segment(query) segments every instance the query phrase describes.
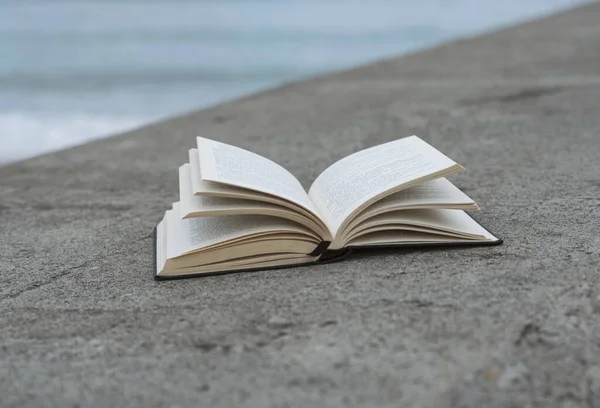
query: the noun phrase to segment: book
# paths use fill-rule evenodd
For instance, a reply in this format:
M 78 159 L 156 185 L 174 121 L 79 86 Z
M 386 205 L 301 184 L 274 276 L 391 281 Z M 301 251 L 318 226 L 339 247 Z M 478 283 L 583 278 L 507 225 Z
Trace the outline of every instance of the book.
M 282 166 L 262 156 L 237 147 L 202 137 L 197 137 L 197 148 L 189 150 L 189 162 L 179 167 L 179 200 L 168 209 L 155 229 L 155 279 L 163 279 L 287 267 L 337 261 L 362 248 L 446 245 L 494 245 L 502 242 L 464 211 L 480 209 L 476 203 L 446 178 L 465 169 L 418 137 L 411 136 L 362 150 L 350 155 L 331 165 L 318 176 L 307 192 L 296 178 Z

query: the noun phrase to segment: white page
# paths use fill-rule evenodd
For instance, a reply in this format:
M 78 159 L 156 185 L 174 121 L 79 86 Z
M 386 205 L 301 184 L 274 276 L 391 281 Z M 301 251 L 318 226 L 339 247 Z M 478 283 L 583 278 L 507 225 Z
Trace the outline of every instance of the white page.
M 189 218 L 205 216 L 253 214 L 251 215 L 267 215 L 279 217 L 297 222 L 309 228 L 314 231 L 325 239 L 330 239 L 328 230 L 325 226 L 314 221 L 305 210 L 302 210 L 286 202 L 281 200 L 276 204 L 268 202 L 236 198 L 208 196 L 201 196 L 192 194 L 193 189 L 189 162 L 181 166 L 179 170 L 180 210 L 180 218 Z
M 274 217 L 257 215 L 250 217 L 242 215 L 204 217 L 200 218 L 180 219 L 180 203 L 173 203 L 173 209 L 167 212 L 167 257 L 172 258 L 196 250 L 237 238 L 264 232 L 292 232 L 318 238 L 315 234 L 306 228 L 294 222 Z
M 388 208 L 396 208 L 442 204 L 455 205 L 463 204 L 464 205 L 475 205 L 474 201 L 445 178 L 441 178 L 426 182 L 397 192 L 390 195 L 368 207 L 361 215 L 367 213 L 373 213 Z
M 179 186 L 180 196 L 181 218 L 185 218 L 188 214 L 195 213 L 200 214 L 204 212 L 229 212 L 238 211 L 241 213 L 251 213 L 252 210 L 267 209 L 292 212 L 292 210 L 288 210 L 279 205 L 266 202 L 245 199 L 222 197 L 193 195 L 193 189 L 190 168 L 190 164 L 183 164 L 179 170 Z
M 348 244 L 350 246 L 377 245 L 386 245 L 404 243 L 434 243 L 457 242 L 472 242 L 473 240 L 462 238 L 446 236 L 438 234 L 414 231 L 400 230 L 395 231 L 384 231 L 376 232 L 355 238 L 350 240 Z
M 392 194 L 372 204 L 355 216 L 350 223 L 346 224 L 345 231 L 349 231 L 370 218 L 380 214 L 392 211 L 423 208 L 440 209 L 450 209 L 473 210 L 479 209 L 475 202 L 445 178 L 439 178 L 439 179 L 428 181 Z
M 198 136 L 197 141 L 200 160 L 201 177 L 203 181 L 211 181 L 226 184 L 258 191 L 287 199 L 308 210 L 318 216 L 318 211 L 297 179 L 280 165 L 266 158 L 243 149 Z
M 205 181 L 202 180 L 199 153 L 197 149 L 189 149 L 189 160 L 191 179 L 192 192 L 196 195 L 209 196 L 230 196 L 234 197 L 245 196 L 261 196 L 263 194 L 232 186 Z
M 364 150 L 349 156 L 335 163 L 325 170 L 315 181 L 309 191 L 309 196 L 335 235 L 342 224 L 351 214 L 363 205 L 387 192 L 437 173 L 447 171 L 443 175 L 462 170 L 460 166 L 437 150 L 416 136 L 411 136 Z
M 367 229 L 372 226 L 382 226 L 398 224 L 421 226 L 463 234 L 486 237 L 490 234 L 467 214 L 463 210 L 441 209 L 417 209 L 413 210 L 403 210 L 386 213 L 373 217 L 361 224 L 356 229 L 347 232 L 353 236 L 357 231 Z

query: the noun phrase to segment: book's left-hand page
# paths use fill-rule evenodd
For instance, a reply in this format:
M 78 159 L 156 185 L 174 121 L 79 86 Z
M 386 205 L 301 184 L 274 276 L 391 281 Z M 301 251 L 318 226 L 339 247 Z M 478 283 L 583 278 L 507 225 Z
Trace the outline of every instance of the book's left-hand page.
M 262 156 L 240 148 L 223 143 L 201 137 L 197 139 L 202 180 L 220 183 L 239 187 L 261 192 L 285 199 L 294 203 L 309 211 L 320 219 L 318 211 L 297 179 L 287 170 L 280 165 Z
M 325 240 L 330 236 L 327 227 L 313 220 L 310 213 L 284 200 L 264 194 L 253 192 L 247 199 L 194 194 L 190 163 L 187 163 L 179 168 L 180 200 L 180 218 L 189 218 L 213 216 L 250 215 L 267 215 L 291 220 L 307 227 L 316 232 Z M 224 187 L 231 189 L 238 189 L 237 194 L 244 195 L 250 190 L 229 186 Z M 204 182 L 205 185 L 225 186 L 220 183 Z
M 268 267 L 313 262 L 319 257 L 312 254 L 322 242 L 318 235 L 297 223 L 276 217 L 255 215 L 250 217 L 241 215 L 205 217 L 189 219 L 180 219 L 180 203 L 174 203 L 173 209 L 166 212 L 164 217 L 157 227 L 157 275 L 163 277 L 215 272 L 264 266 Z

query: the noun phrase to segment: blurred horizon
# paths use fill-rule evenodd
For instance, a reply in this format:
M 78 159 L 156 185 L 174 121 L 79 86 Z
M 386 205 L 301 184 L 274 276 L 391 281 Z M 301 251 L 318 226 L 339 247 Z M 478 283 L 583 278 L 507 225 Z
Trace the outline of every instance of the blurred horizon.
M 462 37 L 476 34 L 587 3 L 583 0 L 532 0 L 528 1 L 440 0 L 405 1 L 375 0 L 370 2 L 327 0 L 289 1 L 257 0 L 217 1 L 163 0 L 144 1 L 67 0 L 9 1 L 4 4 L 0 20 L 0 85 L 0 165 L 120 132 L 176 114 L 202 108 L 285 83 L 419 50 Z

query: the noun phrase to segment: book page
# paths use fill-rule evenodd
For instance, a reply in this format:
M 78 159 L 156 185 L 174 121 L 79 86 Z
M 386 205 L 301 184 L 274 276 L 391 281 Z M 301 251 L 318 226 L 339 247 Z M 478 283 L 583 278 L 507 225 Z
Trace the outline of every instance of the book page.
M 204 196 L 225 197 L 238 198 L 255 199 L 261 201 L 268 201 L 273 202 L 274 200 L 270 195 L 230 185 L 207 181 L 203 181 L 200 166 L 200 158 L 198 149 L 189 149 L 189 162 L 191 178 L 192 191 L 194 195 Z
M 372 204 L 358 214 L 353 217 L 351 221 L 345 227 L 346 231 L 352 230 L 355 226 L 370 218 L 386 212 L 401 210 L 416 209 L 449 209 L 472 210 L 478 210 L 479 208 L 475 202 L 444 177 L 430 181 L 428 181 L 392 194 Z
M 354 211 L 387 193 L 396 191 L 415 182 L 443 176 L 462 170 L 462 167 L 416 136 L 411 136 L 364 150 L 344 158 L 327 168 L 315 181 L 309 191 L 309 195 L 334 235 L 343 223 Z
M 386 207 L 391 206 L 408 206 L 434 204 L 472 204 L 475 202 L 445 178 L 443 177 L 435 180 L 425 182 L 390 195 L 373 205 Z
M 386 213 L 371 218 L 360 224 L 355 228 L 347 233 L 346 241 L 358 236 L 363 231 L 374 230 L 376 226 L 380 229 L 402 229 L 402 226 L 415 226 L 430 229 L 434 232 L 440 233 L 447 232 L 460 235 L 466 238 L 481 239 L 485 239 L 489 233 L 468 215 L 463 210 L 433 209 L 419 210 L 403 210 Z
M 189 163 L 181 166 L 179 170 L 179 193 L 181 212 L 181 218 L 185 218 L 194 213 L 198 214 L 215 212 L 232 213 L 239 211 L 240 214 L 245 213 L 251 213 L 251 210 L 264 209 L 283 209 L 279 205 L 266 202 L 239 198 L 235 198 L 216 196 L 194 195 L 192 178 Z
M 221 271 L 226 271 L 230 272 L 238 270 L 243 271 L 250 269 L 255 269 L 259 268 L 263 269 L 288 265 L 293 266 L 314 262 L 320 257 L 316 256 L 293 254 L 267 254 L 234 259 L 209 265 L 189 267 L 188 268 L 164 269 L 160 270 L 159 275 L 164 276 L 193 276 L 197 274 L 211 273 Z
M 179 170 L 180 212 L 181 210 L 180 218 L 188 218 L 208 216 L 227 215 L 267 215 L 279 217 L 297 222 L 309 228 L 324 238 L 324 240 L 331 239 L 329 232 L 324 224 L 315 222 L 309 215 L 305 215 L 306 210 L 295 207 L 291 204 L 281 200 L 277 204 L 269 202 L 247 199 L 213 196 L 193 195 L 193 189 L 190 168 L 190 164 L 188 163 L 181 166 Z
M 403 230 L 399 230 L 397 231 L 384 231 L 376 232 L 355 238 L 348 242 L 347 246 L 366 246 L 383 245 L 429 243 L 441 243 L 464 242 L 471 242 L 474 240 L 451 236 L 447 236 L 438 234 L 415 231 Z
M 306 236 L 319 239 L 317 235 L 306 228 L 294 222 L 274 217 L 257 215 L 250 217 L 242 215 L 219 216 L 185 219 L 180 219 L 180 203 L 173 203 L 173 209 L 167 212 L 166 218 L 167 232 L 167 257 L 172 258 L 217 244 L 224 243 L 239 238 L 264 233 L 274 233 L 278 232 L 291 233 L 296 233 L 300 236 Z
M 297 179 L 280 165 L 259 155 L 240 148 L 204 138 L 198 136 L 197 141 L 199 154 L 201 175 L 203 181 L 211 181 L 244 188 L 261 192 L 284 198 L 308 210 L 318 216 L 318 211 Z
M 388 210 L 395 209 L 436 206 L 466 206 L 470 209 L 478 209 L 474 201 L 445 178 L 438 178 L 400 191 L 392 194 L 376 202 L 363 211 L 360 215 L 373 214 Z

